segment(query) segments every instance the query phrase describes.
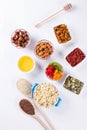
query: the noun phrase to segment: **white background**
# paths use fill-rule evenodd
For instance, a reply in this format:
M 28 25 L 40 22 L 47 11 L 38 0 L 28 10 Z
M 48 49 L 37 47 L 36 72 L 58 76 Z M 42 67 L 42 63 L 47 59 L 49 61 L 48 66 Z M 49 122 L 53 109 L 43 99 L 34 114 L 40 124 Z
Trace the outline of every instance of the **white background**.
M 87 9 L 87 0 L 73 0 L 69 1 L 65 0 L 0 0 L 0 130 L 19 130 L 17 129 L 24 130 L 43 130 L 43 129 L 36 120 L 22 112 L 18 104 L 21 99 L 26 97 L 20 93 L 17 89 L 16 84 L 17 80 L 21 78 L 25 78 L 32 83 L 38 82 L 39 83 L 48 81 L 52 83 L 57 86 L 62 101 L 61 105 L 57 108 L 53 107 L 49 109 L 42 108 L 53 123 L 55 126 L 56 130 L 87 130 L 87 82 L 86 78 L 87 72 L 87 61 L 86 57 L 85 60 L 75 67 L 73 68 L 66 62 L 65 57 L 70 51 L 77 47 L 81 48 L 86 55 L 87 51 L 86 47 L 87 45 L 87 13 L 86 15 Z M 14 47 L 11 43 L 11 35 L 15 29 L 19 29 L 20 28 L 26 29 L 30 33 L 31 37 L 31 43 L 29 47 L 24 49 L 18 49 Z M 37 41 L 42 39 L 46 39 L 51 41 L 53 45 L 54 49 L 54 53 L 50 59 L 46 61 L 41 60 L 37 58 L 34 54 L 34 48 Z M 47 65 L 50 61 L 57 61 L 63 65 L 64 71 L 64 78 L 58 82 L 48 80 L 45 75 L 44 70 Z M 71 74 L 83 81 L 85 85 L 83 89 L 80 94 L 81 95 L 76 95 L 67 90 L 63 86 L 63 82 L 67 74 Z M 57 41 L 53 31 L 53 27 L 62 23 L 67 24 L 70 31 L 73 40 L 65 45 L 60 45 Z M 17 66 L 17 60 L 23 55 L 28 55 L 32 56 L 35 60 L 36 64 L 35 69 L 32 73 L 24 73 L 19 70 Z M 41 27 L 37 30 L 34 26 L 37 22 L 64 6 L 67 2 L 72 2 L 73 7 L 71 11 L 62 13 L 46 23 Z

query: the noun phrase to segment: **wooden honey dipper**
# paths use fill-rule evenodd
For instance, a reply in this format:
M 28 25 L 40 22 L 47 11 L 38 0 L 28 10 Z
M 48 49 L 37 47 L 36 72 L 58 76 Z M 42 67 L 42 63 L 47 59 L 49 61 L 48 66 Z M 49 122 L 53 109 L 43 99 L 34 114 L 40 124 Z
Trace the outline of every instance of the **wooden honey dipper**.
M 52 14 L 38 23 L 34 26 L 36 27 L 40 27 L 40 25 L 41 25 L 53 17 L 59 13 L 63 11 L 67 11 L 72 8 L 72 4 L 70 3 L 67 4 L 61 9 Z

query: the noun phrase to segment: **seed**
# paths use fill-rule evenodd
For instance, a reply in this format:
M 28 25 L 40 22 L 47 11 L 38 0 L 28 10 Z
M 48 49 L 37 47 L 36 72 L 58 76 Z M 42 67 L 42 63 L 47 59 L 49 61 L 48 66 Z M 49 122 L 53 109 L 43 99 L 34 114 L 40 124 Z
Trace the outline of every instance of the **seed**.
M 71 76 L 68 76 L 65 81 L 64 86 L 64 87 L 73 92 L 77 94 L 79 94 L 81 90 L 83 87 L 84 83 L 77 79 Z

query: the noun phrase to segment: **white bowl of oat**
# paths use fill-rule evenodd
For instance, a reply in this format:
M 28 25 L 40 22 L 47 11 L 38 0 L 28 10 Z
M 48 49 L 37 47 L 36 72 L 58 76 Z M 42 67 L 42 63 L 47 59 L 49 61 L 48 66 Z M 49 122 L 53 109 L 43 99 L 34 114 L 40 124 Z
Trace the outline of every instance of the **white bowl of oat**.
M 35 83 L 32 87 L 32 91 L 34 100 L 41 106 L 43 106 L 47 108 L 51 107 L 52 106 L 58 106 L 60 104 L 61 100 L 60 96 L 59 98 L 59 93 L 57 88 L 51 83 L 44 82 L 44 83 L 39 84 Z

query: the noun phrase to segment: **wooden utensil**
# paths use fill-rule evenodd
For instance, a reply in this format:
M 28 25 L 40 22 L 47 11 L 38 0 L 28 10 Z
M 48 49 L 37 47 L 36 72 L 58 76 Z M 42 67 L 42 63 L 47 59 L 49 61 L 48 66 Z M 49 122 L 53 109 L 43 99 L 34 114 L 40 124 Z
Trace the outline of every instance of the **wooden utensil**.
M 32 99 L 35 106 L 41 115 L 42 115 L 49 125 L 51 129 L 52 130 L 56 130 L 54 126 L 50 120 L 41 108 L 34 99 L 33 96 L 33 92 L 32 95 Z
M 44 124 L 44 123 L 38 116 L 35 112 L 35 109 L 31 102 L 30 102 L 26 99 L 22 99 L 19 103 L 19 105 L 21 108 L 25 113 L 30 115 L 38 121 L 42 126 L 45 130 L 49 130 L 49 127 L 48 129 L 47 125 Z
M 34 26 L 37 27 L 39 27 L 44 23 L 56 15 L 63 11 L 67 11 L 72 8 L 72 4 L 70 3 L 67 4 L 61 9 L 52 14 L 38 23 Z
M 46 120 L 52 130 L 56 130 L 50 119 L 48 118 L 48 116 L 45 114 L 44 111 L 41 109 L 41 107 L 34 101 L 32 92 L 29 91 L 30 89 L 31 88 L 30 83 L 26 80 L 25 79 L 20 79 L 17 81 L 17 87 L 20 92 L 29 98 L 31 99 L 36 108 L 39 112 L 44 118 Z M 22 82 L 21 86 L 20 86 L 20 82 Z M 29 85 L 27 85 L 27 83 L 29 83 Z M 26 81 L 24 82 L 24 81 Z M 22 80 L 23 80 L 23 81 Z M 26 84 L 25 84 L 26 83 Z M 30 87 L 30 88 L 29 87 Z

